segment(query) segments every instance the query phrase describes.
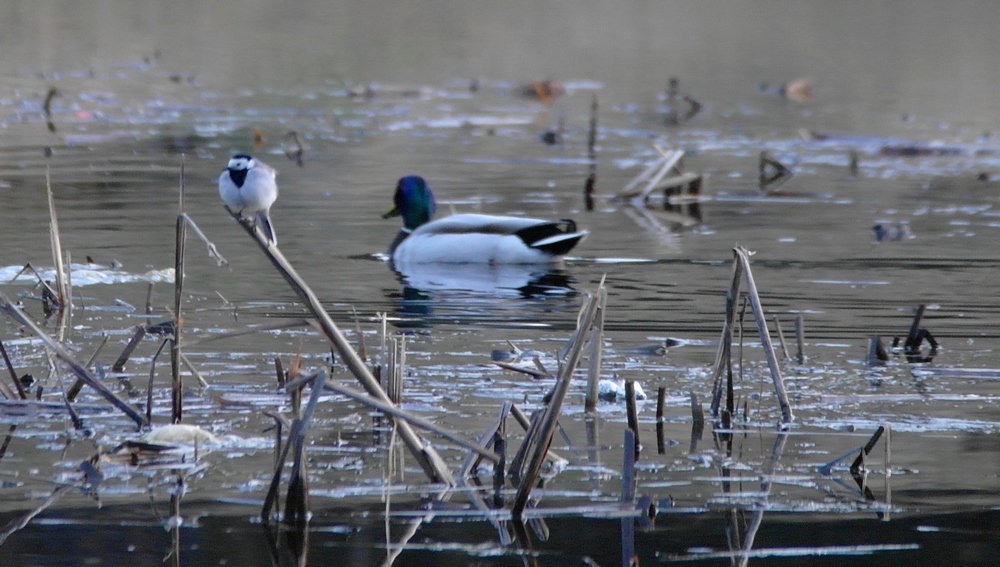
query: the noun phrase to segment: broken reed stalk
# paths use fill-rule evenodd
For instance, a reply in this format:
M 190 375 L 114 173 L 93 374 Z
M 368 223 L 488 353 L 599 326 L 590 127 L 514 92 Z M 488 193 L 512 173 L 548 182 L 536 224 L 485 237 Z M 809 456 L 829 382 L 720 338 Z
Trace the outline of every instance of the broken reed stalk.
M 93 366 L 98 356 L 110 339 L 110 335 L 104 334 L 101 342 L 95 350 L 88 361 L 84 366 L 85 368 L 89 368 Z M 84 385 L 83 381 L 77 378 L 66 394 L 67 399 L 72 402 L 78 395 Z
M 206 245 L 209 256 L 216 260 L 218 266 L 228 266 L 228 261 L 220 254 L 215 246 L 200 229 L 197 225 L 183 210 L 180 214 L 180 216 L 185 222 Z
M 713 396 L 711 406 L 711 412 L 713 416 L 718 416 L 723 390 L 722 376 L 727 370 L 731 370 L 732 344 L 733 335 L 738 317 L 736 307 L 739 299 L 741 283 L 743 278 L 743 264 L 734 258 L 730 287 L 726 295 L 726 301 L 725 312 L 726 316 L 715 361 L 713 365 Z
M 61 360 L 70 367 L 73 372 L 88 385 L 96 390 L 103 397 L 133 420 L 140 428 L 145 424 L 145 420 L 140 414 L 117 396 L 91 375 L 88 370 L 77 362 L 70 353 L 42 330 L 4 295 L 0 293 L 0 308 L 41 340 L 43 344 L 55 354 Z
M 10 522 L 2 533 L 0 533 L 0 546 L 13 534 L 27 526 L 30 521 L 54 504 L 65 494 L 76 487 L 69 485 L 60 485 L 54 489 L 50 495 L 41 505 L 17 519 Z
M 184 154 L 181 154 L 181 159 L 179 181 L 179 210 L 176 222 L 176 229 L 174 286 L 173 337 L 170 347 L 170 361 L 172 382 L 171 415 L 171 423 L 180 423 L 182 419 L 183 380 L 180 371 L 180 347 L 182 323 L 182 306 L 184 275 L 184 263 L 187 227 L 184 217 L 185 177 L 185 165 Z
M 308 379 L 311 384 L 311 395 L 301 418 L 294 420 L 290 430 L 288 443 L 294 444 L 295 454 L 286 497 L 285 514 L 285 524 L 303 528 L 308 518 L 308 476 L 305 472 L 305 439 L 308 428 L 326 381 L 327 375 L 325 371 L 321 370 Z M 299 387 L 297 383 L 293 383 L 286 386 L 286 390 Z
M 885 465 L 884 482 L 886 510 L 882 519 L 884 521 L 889 521 L 889 516 L 891 508 L 891 484 L 890 480 L 891 474 L 891 425 L 885 424 Z
M 65 305 L 67 293 L 65 278 L 65 268 L 63 260 L 60 234 L 51 183 L 50 168 L 48 164 L 46 166 L 46 186 L 48 205 L 50 220 L 50 243 L 52 251 L 55 271 L 55 278 L 60 310 Z
M 736 306 L 740 290 L 740 283 L 744 276 L 747 284 L 747 293 L 755 318 L 764 352 L 775 389 L 784 424 L 790 423 L 794 419 L 769 333 L 757 290 L 750 268 L 749 253 L 744 247 L 740 246 L 733 249 L 734 255 L 733 279 L 726 297 L 726 319 L 714 368 L 712 414 L 718 417 L 723 387 L 721 376 L 727 369 L 731 371 L 731 357 L 732 339 L 737 317 Z
M 506 419 L 510 413 L 512 403 L 508 401 L 504 401 L 501 407 L 498 417 L 477 439 L 475 443 L 479 448 L 487 449 L 494 441 L 494 435 L 501 430 L 505 430 Z M 457 476 L 460 480 L 468 476 L 478 465 L 481 461 L 483 457 L 479 456 L 477 452 L 473 452 L 468 455 Z M 495 453 L 499 460 L 494 465 L 500 464 L 501 471 L 503 468 L 502 463 L 503 455 Z
M 316 296 L 276 246 L 271 244 L 258 228 L 249 222 L 242 222 L 238 214 L 227 208 L 230 214 L 258 244 L 262 250 L 314 317 L 317 328 L 324 334 L 337 351 L 347 367 L 371 396 L 383 402 L 390 403 L 387 395 L 325 310 Z M 398 431 L 401 438 L 431 481 L 454 485 L 454 480 L 447 466 L 433 447 L 414 432 L 406 421 L 398 423 Z
M 532 423 L 520 408 L 513 404 L 511 405 L 511 414 L 526 433 L 530 431 Z M 552 462 L 564 464 L 569 462 L 566 459 L 562 457 L 555 452 L 550 450 L 545 457 Z
M 852 475 L 858 474 L 864 462 L 864 458 L 871 452 L 878 441 L 886 430 L 886 426 L 879 426 L 873 435 L 869 439 L 865 446 L 861 450 L 856 458 L 851 465 L 849 469 Z
M 585 204 L 588 211 L 594 210 L 594 195 L 596 191 L 597 162 L 596 157 L 596 148 L 597 126 L 599 99 L 598 95 L 595 91 L 593 97 L 591 106 L 588 139 L 588 156 L 589 166 L 588 175 L 585 185 Z
M 64 287 L 65 285 L 65 308 L 61 310 L 59 323 L 61 327 L 60 330 L 60 337 L 65 338 L 63 335 L 65 329 L 69 329 L 73 307 L 72 294 L 72 257 L 69 250 L 63 250 L 66 261 L 66 269 Z
M 17 390 L 17 397 L 4 382 L 0 381 L 0 388 L 8 399 L 19 399 L 23 400 L 28 397 L 18 377 L 2 341 L 0 341 L 0 352 L 10 375 L 11 379 Z
M 290 393 L 296 390 L 305 383 L 311 383 L 312 387 L 310 399 L 302 416 L 294 419 L 289 429 L 288 439 L 281 448 L 280 454 L 275 460 L 275 469 L 266 495 L 261 517 L 265 523 L 271 519 L 271 511 L 275 509 L 282 470 L 292 447 L 296 446 L 297 453 L 294 461 L 301 465 L 299 458 L 300 452 L 299 441 L 304 439 L 316 403 L 325 386 L 326 372 L 322 369 L 315 374 L 298 379 L 286 385 L 285 390 Z M 286 516 L 289 515 L 291 503 L 286 499 Z M 297 471 L 293 470 L 293 480 L 301 468 Z M 271 416 L 278 422 L 280 428 L 280 421 L 277 417 Z M 291 479 L 289 491 L 291 495 Z
M 626 380 L 625 384 L 626 396 L 626 408 L 628 429 L 632 431 L 634 436 L 635 454 L 632 460 L 638 460 L 640 448 L 641 445 L 639 439 L 637 411 L 636 408 L 635 385 L 633 380 Z
M 124 371 L 124 367 L 134 350 L 144 337 L 146 334 L 146 330 L 145 326 L 140 325 L 135 328 L 133 335 L 112 367 L 112 372 L 116 373 L 120 373 Z
M 783 359 L 786 360 L 790 358 L 788 350 L 786 344 L 784 336 L 779 317 L 775 314 L 772 318 L 775 325 L 777 334 L 782 351 L 783 355 Z
M 525 475 L 521 480 L 511 511 L 512 517 L 520 521 L 529 496 L 539 474 L 554 433 L 564 399 L 580 357 L 584 341 L 584 334 L 593 324 L 599 303 L 598 296 L 600 292 L 600 287 L 597 294 L 591 294 L 581 311 L 581 316 L 574 340 L 560 373 L 550 401 L 541 416 L 537 433 L 534 437 L 525 439 L 524 443 L 535 447 L 531 457 L 528 462 Z
M 587 386 L 585 401 L 585 411 L 590 412 L 596 411 L 599 395 L 599 384 L 601 372 L 603 349 L 603 334 L 607 295 L 603 286 L 605 274 L 598 289 L 598 309 L 597 314 L 590 338 L 590 348 L 588 365 Z
M 154 286 L 154 282 L 150 281 L 147 286 L 147 292 L 146 296 L 144 312 L 147 316 L 146 322 L 148 326 L 152 324 L 150 316 L 152 315 L 152 299 Z
M 786 424 L 791 423 L 794 418 L 778 363 L 776 359 L 773 346 L 771 342 L 764 313 L 750 267 L 749 252 L 742 246 L 733 249 L 739 262 L 743 263 L 747 286 L 747 291 L 758 328 L 761 342 L 771 375 L 782 416 L 782 422 Z
M 659 385 L 657 392 L 656 419 L 657 441 L 657 448 L 658 454 L 662 455 L 665 454 L 664 423 L 664 411 L 665 393 L 666 395 L 665 387 Z
M 182 350 L 179 354 L 181 361 L 184 366 L 199 382 L 200 386 L 207 388 L 208 384 L 207 382 L 201 374 L 186 356 Z
M 804 324 L 802 315 L 798 315 L 795 319 L 795 326 L 797 349 L 797 360 L 799 364 L 805 364 L 806 358 L 804 352 Z
M 402 395 L 403 385 L 403 381 L 405 373 L 406 355 L 406 341 L 405 336 L 401 336 L 393 340 L 394 349 L 392 371 L 389 377 L 389 383 L 386 389 L 386 393 L 394 404 L 400 404 Z

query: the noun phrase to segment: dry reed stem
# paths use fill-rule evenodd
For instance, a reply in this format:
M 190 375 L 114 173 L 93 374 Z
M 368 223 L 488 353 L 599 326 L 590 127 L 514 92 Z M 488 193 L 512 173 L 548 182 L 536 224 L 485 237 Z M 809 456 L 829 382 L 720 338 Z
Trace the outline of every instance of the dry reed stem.
M 284 389 L 290 393 L 296 391 L 303 383 L 313 382 L 312 394 L 306 408 L 308 420 L 305 413 L 302 418 L 296 417 L 289 428 L 288 440 L 280 448 L 279 454 L 276 458 L 272 476 L 262 509 L 261 518 L 267 524 L 270 520 L 272 510 L 276 509 L 277 504 L 278 490 L 280 484 L 282 471 L 289 452 L 293 446 L 297 444 L 300 438 L 304 439 L 305 433 L 315 405 L 313 399 L 317 400 L 325 385 L 326 375 L 325 371 L 321 370 L 315 374 L 304 377 L 286 385 Z M 282 417 L 272 414 L 268 414 L 278 423 L 279 431 L 283 421 Z M 323 383 L 320 387 L 316 387 L 316 381 L 321 379 Z M 296 463 L 299 461 L 297 452 Z
M 228 266 L 228 262 L 218 251 L 214 243 L 210 241 L 193 220 L 185 212 L 181 211 L 180 217 L 195 233 L 206 245 L 209 256 L 216 260 L 218 266 Z
M 501 362 L 494 362 L 493 364 L 501 368 L 512 371 L 525 374 L 537 380 L 540 379 L 555 378 L 551 374 L 527 368 L 516 366 L 512 364 Z
M 199 382 L 201 386 L 207 388 L 209 385 L 204 378 L 187 357 L 182 351 L 179 354 L 181 361 L 184 366 Z
M 806 358 L 804 351 L 804 325 L 802 315 L 797 315 L 794 321 L 795 326 L 797 349 L 797 362 L 800 364 L 805 364 Z
M 782 424 L 788 424 L 794 419 L 767 326 L 765 317 L 750 268 L 749 253 L 744 247 L 739 246 L 733 249 L 734 255 L 733 277 L 726 298 L 726 319 L 714 366 L 712 414 L 718 417 L 722 391 L 721 375 L 725 370 L 731 370 L 731 357 L 732 337 L 736 324 L 736 304 L 738 300 L 741 280 L 745 274 L 747 293 L 755 318 L 764 352 L 771 375 L 782 416 Z
M 750 267 L 749 252 L 743 247 L 737 247 L 734 251 L 739 261 L 743 264 L 747 285 L 747 291 L 758 328 L 759 334 L 772 379 L 782 416 L 782 422 L 786 424 L 791 423 L 794 417 L 781 374 L 779 365 L 776 359 L 773 346 L 771 342 L 764 313 Z
M 9 536 L 22 529 L 34 518 L 54 504 L 68 491 L 75 487 L 68 485 L 62 485 L 55 488 L 48 498 L 38 507 L 17 519 L 11 521 L 0 535 L 0 546 L 4 543 Z
M 498 459 L 497 455 L 477 444 L 464 439 L 457 434 L 442 428 L 424 419 L 414 415 L 388 402 L 335 383 L 327 383 L 326 388 L 383 412 L 395 418 L 402 420 L 415 426 L 437 434 L 495 463 Z
M 486 449 L 493 440 L 494 435 L 503 425 L 506 421 L 511 409 L 512 403 L 508 401 L 504 401 L 498 416 L 496 420 L 479 436 L 475 442 L 477 446 Z M 476 453 L 470 453 L 466 459 L 457 476 L 458 479 L 463 479 L 469 475 L 472 470 L 476 468 L 483 458 Z
M 50 172 L 50 167 L 46 164 L 46 188 L 50 222 L 50 243 L 52 251 L 55 270 L 56 285 L 60 309 L 65 305 L 67 293 L 65 278 L 65 268 L 63 260 L 60 234 L 51 183 Z
M 891 484 L 890 479 L 892 474 L 891 469 L 891 427 L 888 423 L 884 425 L 885 429 L 885 441 L 884 445 L 885 453 L 885 462 L 884 483 L 886 509 L 882 521 L 889 521 L 890 517 L 891 503 Z
M 625 383 L 626 395 L 626 409 L 628 429 L 633 432 L 634 438 L 635 453 L 632 460 L 638 460 L 641 443 L 639 437 L 634 381 L 628 379 Z
M 238 214 L 227 208 L 230 214 L 256 241 L 261 249 L 315 318 L 315 325 L 327 338 L 337 351 L 348 368 L 371 396 L 388 403 L 388 397 L 377 381 L 329 316 L 316 296 L 276 246 L 271 244 L 255 225 L 248 222 L 241 222 Z M 433 447 L 413 431 L 405 421 L 398 426 L 400 436 L 431 481 L 454 485 L 454 478 Z
M 140 325 L 135 327 L 133 335 L 112 367 L 112 372 L 119 373 L 124 372 L 124 367 L 134 350 L 144 337 L 146 334 L 145 326 Z
M 520 520 L 528 502 L 528 498 L 539 474 L 554 433 L 563 402 L 581 353 L 584 342 L 583 337 L 584 330 L 589 329 L 593 323 L 599 303 L 596 295 L 591 295 L 586 303 L 581 309 L 581 316 L 574 341 L 561 370 L 551 399 L 541 416 L 537 435 L 524 441 L 534 447 L 531 458 L 528 462 L 525 474 L 521 481 L 511 509 L 513 519 Z
M 0 340 L 0 354 L 4 360 L 5 365 L 18 392 L 17 397 L 6 384 L 0 381 L 0 389 L 8 399 L 26 399 L 26 394 L 13 366 L 5 347 Z
M 173 330 L 173 337 L 170 344 L 171 386 L 171 423 L 181 423 L 183 416 L 183 381 L 180 370 L 180 342 L 182 337 L 183 315 L 182 317 L 186 238 L 187 232 L 187 224 L 184 218 L 185 178 L 185 165 L 184 154 L 181 155 L 179 182 L 179 208 L 176 225 L 174 289 Z
M 528 418 L 520 408 L 514 404 L 511 405 L 511 414 L 526 433 L 530 432 L 532 422 Z M 555 452 L 550 450 L 545 457 L 558 466 L 566 465 L 569 461 Z
M 599 384 L 602 362 L 604 333 L 603 335 L 607 298 L 607 294 L 604 287 L 605 273 L 598 288 L 598 309 L 590 340 L 590 348 L 588 364 L 587 385 L 585 400 L 585 410 L 589 412 L 596 411 L 599 394 Z
M 24 326 L 37 337 L 61 360 L 70 367 L 75 374 L 93 388 L 110 403 L 119 409 L 134 421 L 141 427 L 146 423 L 142 416 L 92 376 L 87 369 L 80 365 L 67 350 L 60 345 L 42 330 L 4 295 L 0 293 L 0 308 L 10 316 Z
M 148 316 L 152 315 L 152 299 L 154 286 L 154 282 L 150 281 L 147 286 L 147 292 L 146 296 L 144 312 L 147 316 L 147 325 L 153 324 L 151 320 Z
M 713 366 L 713 378 L 711 412 L 713 416 L 718 416 L 723 390 L 722 375 L 731 365 L 733 335 L 738 315 L 736 308 L 738 303 L 743 273 L 743 264 L 735 259 L 735 252 L 730 287 L 726 294 L 725 319 L 719 346 Z
M 783 359 L 788 360 L 790 356 L 787 348 L 784 336 L 779 317 L 775 314 L 772 318 L 773 323 L 774 322 L 777 334 L 782 351 L 783 355 Z
M 309 378 L 311 389 L 311 394 L 301 418 L 293 421 L 292 427 L 289 433 L 290 443 L 294 443 L 295 454 L 286 497 L 285 514 L 285 523 L 291 525 L 304 526 L 308 513 L 308 479 L 305 473 L 305 438 L 313 415 L 326 381 L 327 375 L 325 371 L 321 370 Z M 286 385 L 286 391 L 299 388 L 297 382 Z

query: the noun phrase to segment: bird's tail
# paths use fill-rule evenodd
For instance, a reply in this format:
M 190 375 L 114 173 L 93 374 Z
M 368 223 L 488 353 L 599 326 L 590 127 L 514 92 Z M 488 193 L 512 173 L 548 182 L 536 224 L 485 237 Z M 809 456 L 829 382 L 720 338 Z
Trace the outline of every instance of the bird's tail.
M 268 241 L 273 245 L 277 244 L 276 236 L 274 231 L 267 211 L 258 211 L 256 214 L 257 223 L 260 227 Z
M 554 256 L 560 256 L 567 253 L 582 240 L 587 236 L 588 232 L 584 230 L 578 231 L 575 221 L 567 219 L 534 225 L 520 230 L 515 233 L 528 246 Z

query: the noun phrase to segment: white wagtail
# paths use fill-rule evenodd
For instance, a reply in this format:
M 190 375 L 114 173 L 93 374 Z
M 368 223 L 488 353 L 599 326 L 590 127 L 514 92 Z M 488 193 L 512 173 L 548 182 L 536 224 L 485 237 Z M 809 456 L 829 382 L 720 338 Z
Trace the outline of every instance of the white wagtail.
M 229 160 L 227 168 L 222 171 L 219 177 L 219 192 L 224 203 L 243 218 L 253 217 L 255 224 L 259 224 L 270 244 L 276 244 L 276 238 L 269 217 L 269 209 L 277 197 L 276 170 L 264 163 L 248 155 L 240 154 L 234 156 Z

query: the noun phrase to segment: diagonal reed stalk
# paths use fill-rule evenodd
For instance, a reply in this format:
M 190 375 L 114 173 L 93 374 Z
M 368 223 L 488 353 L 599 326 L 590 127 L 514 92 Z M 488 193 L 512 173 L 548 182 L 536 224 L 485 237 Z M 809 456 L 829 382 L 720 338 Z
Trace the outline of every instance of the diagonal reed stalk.
M 55 278 L 59 304 L 61 309 L 65 304 L 68 293 L 66 286 L 65 272 L 58 221 L 55 206 L 51 183 L 50 168 L 46 164 L 46 185 L 47 197 L 50 220 L 50 242 L 52 251 L 55 270 Z
M 71 353 L 64 348 L 41 329 L 4 295 L 0 293 L 0 308 L 41 340 L 44 345 L 53 352 L 55 356 L 67 364 L 74 373 L 88 385 L 93 388 L 103 397 L 133 420 L 140 428 L 145 424 L 145 420 L 140 414 L 91 375 L 88 370 L 77 362 Z
M 600 288 L 597 293 L 590 295 L 581 309 L 580 316 L 573 342 L 569 349 L 551 398 L 539 420 L 539 425 L 534 436 L 525 439 L 524 444 L 533 448 L 511 509 L 512 517 L 519 521 L 527 504 L 530 493 L 536 482 L 553 437 L 566 393 L 579 360 L 585 340 L 586 331 L 592 327 L 598 309 Z
M 271 244 L 256 226 L 249 222 L 240 222 L 240 216 L 227 208 L 230 214 L 258 244 L 263 252 L 312 314 L 315 319 L 317 328 L 326 336 L 348 368 L 371 396 L 383 402 L 391 403 L 386 393 L 325 310 L 315 294 L 275 245 Z M 400 437 L 432 482 L 440 482 L 454 487 L 455 482 L 450 471 L 433 446 L 420 437 L 404 420 L 397 423 Z

